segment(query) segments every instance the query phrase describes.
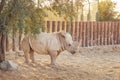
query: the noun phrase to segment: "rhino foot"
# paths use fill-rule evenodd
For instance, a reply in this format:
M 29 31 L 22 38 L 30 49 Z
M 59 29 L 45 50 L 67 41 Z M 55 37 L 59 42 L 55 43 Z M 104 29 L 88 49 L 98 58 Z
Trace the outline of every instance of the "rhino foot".
M 25 63 L 30 64 L 30 61 L 25 61 Z
M 55 62 L 51 62 L 50 66 L 51 65 L 57 65 L 57 63 Z
M 36 62 L 32 60 L 31 62 L 34 63 Z

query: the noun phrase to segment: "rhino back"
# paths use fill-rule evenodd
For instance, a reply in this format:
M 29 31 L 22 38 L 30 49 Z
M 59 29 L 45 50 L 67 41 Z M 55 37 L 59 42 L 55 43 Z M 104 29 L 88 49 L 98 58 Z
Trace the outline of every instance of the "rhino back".
M 60 43 L 58 39 L 56 34 L 52 33 L 43 33 L 39 35 L 39 39 L 41 39 L 39 41 L 44 45 L 47 50 L 59 50 L 60 48 Z
M 59 50 L 60 48 L 60 44 L 55 34 L 49 33 L 41 33 L 41 34 L 34 36 L 30 36 L 29 41 L 32 48 L 32 49 L 38 53 L 43 54 L 48 54 L 48 51 L 53 50 Z

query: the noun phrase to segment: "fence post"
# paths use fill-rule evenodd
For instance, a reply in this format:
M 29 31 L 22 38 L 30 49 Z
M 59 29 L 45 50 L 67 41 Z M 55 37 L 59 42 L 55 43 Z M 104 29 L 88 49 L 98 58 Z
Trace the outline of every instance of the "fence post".
M 66 32 L 69 32 L 69 22 L 66 22 Z
M 50 21 L 47 21 L 47 31 L 49 34 L 50 30 Z
M 82 22 L 79 22 L 79 39 L 78 37 L 79 41 L 81 47 L 82 45 Z
M 77 20 L 75 23 L 75 30 L 74 37 L 75 35 L 75 40 L 78 41 L 79 32 L 79 28 Z
M 66 22 L 62 21 L 62 31 L 65 31 L 65 23 Z
M 52 21 L 52 32 L 55 32 L 55 26 L 56 28 L 55 24 L 55 21 Z
M 58 21 L 57 24 L 57 31 L 60 31 L 60 21 Z

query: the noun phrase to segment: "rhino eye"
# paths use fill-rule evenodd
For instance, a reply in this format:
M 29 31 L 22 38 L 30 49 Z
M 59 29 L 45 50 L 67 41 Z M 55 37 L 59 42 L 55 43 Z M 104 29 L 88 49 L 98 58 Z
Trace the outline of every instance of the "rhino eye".
M 68 46 L 71 46 L 71 44 L 68 44 Z

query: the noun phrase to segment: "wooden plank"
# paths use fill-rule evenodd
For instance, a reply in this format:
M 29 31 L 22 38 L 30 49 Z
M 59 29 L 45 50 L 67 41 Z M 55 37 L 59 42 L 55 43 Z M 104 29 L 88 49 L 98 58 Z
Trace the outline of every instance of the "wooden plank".
M 96 28 L 95 26 L 96 29 L 95 30 L 96 35 L 95 44 L 96 46 L 100 45 L 98 43 L 98 25 L 96 21 L 95 24 Z
M 114 40 L 113 43 L 116 44 L 116 25 L 117 24 L 113 23 L 113 36 L 114 34 L 113 39 Z
M 100 27 L 99 25 L 100 31 L 100 45 L 102 45 L 102 22 L 100 22 Z
M 100 45 L 100 41 L 101 31 L 100 32 L 101 28 L 100 22 L 98 22 L 97 26 L 98 24 L 98 45 Z
M 87 31 L 88 33 L 87 28 L 87 22 L 85 22 L 84 25 L 84 30 L 85 28 L 84 33 L 84 40 L 85 38 L 84 46 L 87 47 L 87 41 L 88 37 L 86 36 L 88 35 Z
M 76 40 L 76 36 L 75 27 L 75 22 L 71 22 L 73 23 L 72 28 L 73 26 L 72 35 L 74 38 L 74 42 Z
M 52 32 L 55 32 L 55 21 L 52 21 Z
M 98 43 L 97 39 L 98 41 L 98 33 L 97 24 L 98 23 L 94 22 L 95 30 L 95 39 L 94 42 L 96 47 L 98 45 L 97 41 Z
M 76 27 L 77 31 L 77 40 L 79 43 L 79 32 L 80 28 L 79 30 L 80 26 L 79 28 L 79 22 L 77 22 L 77 29 Z
M 78 40 L 79 33 L 78 35 L 79 31 L 78 22 L 75 22 L 75 30 L 74 34 L 75 38 L 75 41 L 79 41 Z
M 95 34 L 94 45 L 95 46 L 97 46 L 97 39 L 98 41 L 97 36 L 97 32 L 98 34 L 97 29 L 97 24 L 98 23 L 94 22 L 94 26 Z
M 58 21 L 57 22 L 57 31 L 60 31 L 60 23 L 62 22 Z
M 118 34 L 119 34 L 118 22 L 116 22 L 116 44 L 118 44 L 118 36 L 119 38 Z
M 114 22 L 114 33 L 115 35 L 114 40 L 114 44 L 117 44 L 117 22 Z
M 78 35 L 79 34 L 78 38 L 78 42 L 81 43 L 80 41 L 81 37 L 81 22 L 78 22 L 79 31 Z
M 87 46 L 90 46 L 90 42 L 91 38 L 90 39 L 91 34 L 90 23 L 91 22 L 87 22 Z
M 103 41 L 103 45 L 106 45 L 106 29 L 107 25 L 105 24 L 108 22 L 104 22 L 104 34 Z
M 109 46 L 111 43 L 111 22 L 109 22 Z
M 49 34 L 50 30 L 50 21 L 47 21 L 47 31 Z
M 118 44 L 120 44 L 120 20 L 118 23 L 118 31 L 119 29 L 118 38 Z
M 82 29 L 83 31 L 82 26 L 82 22 L 79 22 L 79 42 L 81 47 L 82 45 Z
M 115 22 L 118 24 L 116 24 L 117 32 L 116 30 L 117 34 L 116 36 L 117 38 L 116 42 L 117 40 L 116 44 L 119 44 L 119 22 Z
M 113 38 L 112 27 L 112 22 L 110 22 L 110 45 L 112 45 L 113 40 L 112 36 Z
M 66 22 L 66 32 L 69 32 L 69 22 Z
M 104 40 L 103 44 L 106 45 L 106 23 L 108 22 L 104 22 Z
M 114 45 L 114 24 L 115 23 L 111 22 L 111 43 L 112 41 L 111 45 Z
M 104 21 L 102 24 L 102 45 L 104 45 Z
M 120 20 L 118 23 L 118 31 L 119 29 L 118 38 L 118 44 L 120 44 Z
M 94 21 L 93 23 L 93 46 L 96 46 L 96 38 L 97 40 L 96 35 L 96 25 Z
M 84 35 L 84 31 L 85 33 L 84 28 L 84 22 L 81 23 L 82 27 L 82 47 L 84 47 L 84 40 L 85 42 Z
M 89 46 L 91 46 L 91 39 L 92 33 L 91 30 L 92 32 L 91 22 L 89 22 Z
M 116 25 L 117 24 L 113 23 L 113 31 L 114 37 L 113 35 L 114 44 L 116 44 L 116 39 L 115 41 L 116 37 Z
M 91 22 L 91 39 L 90 42 L 92 47 L 93 45 L 94 39 L 93 35 L 94 37 L 94 30 L 93 32 L 94 28 L 93 30 L 94 26 L 93 28 L 93 22 Z
M 90 21 L 88 21 L 87 24 L 87 47 L 90 46 Z
M 107 45 L 111 44 L 110 43 L 110 38 L 109 33 L 110 35 L 110 30 L 109 21 L 107 24 L 107 31 L 106 29 L 107 33 L 106 36 L 107 34 L 106 38 L 107 36 Z
M 102 28 L 102 33 L 101 31 L 102 34 L 102 38 L 101 36 L 102 40 L 102 44 L 100 45 L 104 45 L 104 23 L 103 21 L 101 28 L 102 26 L 101 30 Z
M 65 23 L 66 22 L 62 21 L 62 31 L 65 31 Z
M 71 22 L 71 26 L 70 30 L 71 28 L 70 32 L 74 40 L 74 25 L 73 27 L 74 22 Z

